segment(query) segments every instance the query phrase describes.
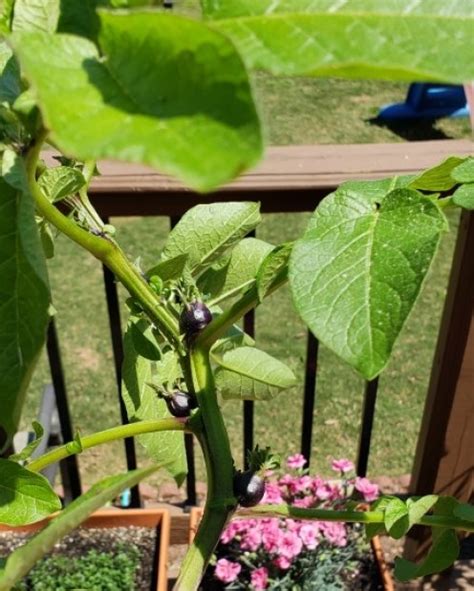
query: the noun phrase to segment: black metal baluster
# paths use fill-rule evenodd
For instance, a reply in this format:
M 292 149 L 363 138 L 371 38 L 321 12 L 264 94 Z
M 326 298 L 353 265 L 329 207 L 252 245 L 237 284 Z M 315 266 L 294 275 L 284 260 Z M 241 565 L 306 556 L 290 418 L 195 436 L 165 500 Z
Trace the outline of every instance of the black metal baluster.
M 60 424 L 62 438 L 65 443 L 73 440 L 74 436 L 67 397 L 67 393 L 61 359 L 59 345 L 56 328 L 54 320 L 51 320 L 48 328 L 47 339 L 47 352 L 50 369 Z M 76 455 L 71 455 L 60 462 L 60 467 L 64 493 L 64 500 L 65 504 L 81 495 L 82 491 L 77 459 Z
M 357 475 L 361 477 L 366 477 L 367 471 L 373 426 L 375 412 L 375 408 L 378 388 L 378 378 L 367 382 L 366 384 L 362 416 L 362 423 L 359 446 L 357 465 Z
M 302 422 L 301 451 L 302 455 L 306 458 L 306 467 L 309 467 L 310 463 L 312 446 L 313 420 L 316 392 L 317 361 L 318 357 L 319 342 L 312 333 L 308 331 L 307 343 L 304 391 L 303 413 Z
M 254 446 L 254 401 L 243 401 L 243 418 L 244 438 L 243 443 L 244 465 L 246 470 L 248 467 L 247 456 L 247 452 L 252 450 Z M 243 328 L 246 333 L 253 338 L 255 335 L 255 313 L 253 309 L 244 316 Z
M 123 339 L 121 326 L 119 300 L 117 287 L 113 273 L 103 264 L 103 272 L 107 306 L 111 336 L 116 380 L 119 400 L 120 413 L 122 424 L 129 424 L 126 408 L 122 398 L 122 364 L 124 355 L 123 350 Z M 124 441 L 127 469 L 130 470 L 136 469 L 137 463 L 135 446 L 133 438 L 126 438 Z M 141 503 L 138 485 L 131 489 L 131 507 L 140 507 Z M 104 218 L 104 223 L 109 223 L 108 218 Z

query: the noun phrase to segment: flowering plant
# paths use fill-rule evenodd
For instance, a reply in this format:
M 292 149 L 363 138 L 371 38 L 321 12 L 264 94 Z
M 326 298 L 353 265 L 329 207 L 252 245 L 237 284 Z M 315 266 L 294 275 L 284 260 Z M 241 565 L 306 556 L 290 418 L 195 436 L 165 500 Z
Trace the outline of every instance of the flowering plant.
M 271 517 L 266 519 L 238 519 L 231 521 L 222 533 L 213 564 L 204 580 L 203 589 L 252 589 L 258 591 L 269 589 L 285 589 L 297 583 L 299 589 L 314 588 L 314 579 L 319 562 L 323 565 L 325 577 L 329 574 L 334 589 L 345 589 L 344 582 L 358 567 L 361 559 L 364 564 L 368 548 L 364 543 L 360 528 L 349 526 L 343 523 L 326 521 L 309 521 Z M 287 504 L 304 508 L 324 508 L 343 509 L 361 502 L 372 502 L 378 498 L 378 486 L 366 478 L 354 477 L 354 464 L 346 459 L 334 460 L 330 466 L 338 475 L 337 479 L 326 479 L 319 476 L 311 476 L 305 466 L 307 461 L 300 453 L 287 457 L 287 473 L 271 472 L 265 486 L 265 493 L 261 504 Z

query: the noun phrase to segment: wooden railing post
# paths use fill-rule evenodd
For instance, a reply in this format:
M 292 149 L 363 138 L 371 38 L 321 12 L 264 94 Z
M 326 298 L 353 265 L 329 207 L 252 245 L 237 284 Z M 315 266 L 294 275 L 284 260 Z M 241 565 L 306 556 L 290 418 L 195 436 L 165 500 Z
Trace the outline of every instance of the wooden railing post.
M 473 496 L 474 427 L 474 318 L 473 314 L 474 294 L 474 213 L 463 212 L 460 225 L 448 290 L 422 423 L 411 480 L 410 493 L 420 495 L 432 492 L 453 496 L 467 503 Z M 414 530 L 407 540 L 405 547 L 405 556 L 410 559 L 420 558 L 427 549 L 427 532 Z

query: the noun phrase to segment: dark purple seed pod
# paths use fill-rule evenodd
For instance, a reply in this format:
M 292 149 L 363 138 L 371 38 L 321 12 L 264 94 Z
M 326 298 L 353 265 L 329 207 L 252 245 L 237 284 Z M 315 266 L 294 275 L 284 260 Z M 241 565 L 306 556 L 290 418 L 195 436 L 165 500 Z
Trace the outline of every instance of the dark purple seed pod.
M 234 494 L 237 499 L 239 504 L 243 507 L 252 507 L 258 504 L 263 498 L 265 491 L 265 484 L 264 479 L 257 474 L 249 470 L 244 472 L 236 471 L 233 484 Z
M 186 306 L 181 315 L 180 320 L 180 326 L 181 332 L 185 334 L 188 338 L 193 337 L 203 330 L 212 320 L 212 314 L 207 306 L 201 302 L 197 301 Z
M 195 408 L 195 402 L 191 396 L 184 392 L 178 391 L 170 393 L 165 399 L 169 412 L 175 417 L 180 418 L 184 418 L 189 417 L 193 408 Z

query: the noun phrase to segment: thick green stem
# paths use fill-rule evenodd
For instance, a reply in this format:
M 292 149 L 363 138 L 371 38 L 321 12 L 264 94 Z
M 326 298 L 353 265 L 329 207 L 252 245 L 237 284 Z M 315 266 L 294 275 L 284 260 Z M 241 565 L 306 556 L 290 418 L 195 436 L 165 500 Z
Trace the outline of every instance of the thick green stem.
M 204 514 L 195 537 L 187 553 L 182 565 L 180 574 L 173 591 L 197 591 L 202 576 L 223 529 L 236 507 L 236 500 L 233 493 L 233 463 L 227 431 L 217 401 L 212 371 L 210 366 L 208 349 L 197 348 L 191 350 L 189 361 L 194 390 L 198 399 L 202 422 L 202 430 L 198 435 L 203 451 L 206 464 L 208 492 Z
M 310 509 L 300 508 L 287 505 L 258 505 L 256 507 L 239 511 L 237 516 L 242 517 L 263 518 L 274 517 L 289 518 L 305 520 L 334 521 L 352 523 L 384 523 L 384 513 L 379 511 L 358 511 L 323 509 L 316 508 Z M 474 532 L 474 522 L 470 522 L 453 517 L 437 515 L 425 515 L 416 523 L 424 526 L 448 528 L 458 529 L 470 532 Z
M 143 308 L 152 321 L 170 342 L 179 350 L 184 350 L 180 339 L 178 322 L 160 303 L 155 294 L 122 252 L 118 245 L 104 237 L 96 236 L 78 226 L 75 222 L 64 215 L 47 199 L 40 189 L 36 181 L 36 168 L 42 144 L 46 136 L 45 132 L 31 147 L 26 159 L 29 187 L 39 213 L 49 222 L 72 240 L 90 252 L 107 266 L 132 295 L 139 300 Z
M 49 465 L 57 462 L 71 455 L 77 454 L 84 450 L 109 442 L 143 434 L 162 431 L 191 431 L 190 426 L 174 418 L 169 418 L 158 420 L 149 420 L 123 425 L 89 435 L 80 437 L 80 443 L 75 441 L 69 442 L 31 461 L 27 466 L 28 469 L 35 472 L 39 472 Z

